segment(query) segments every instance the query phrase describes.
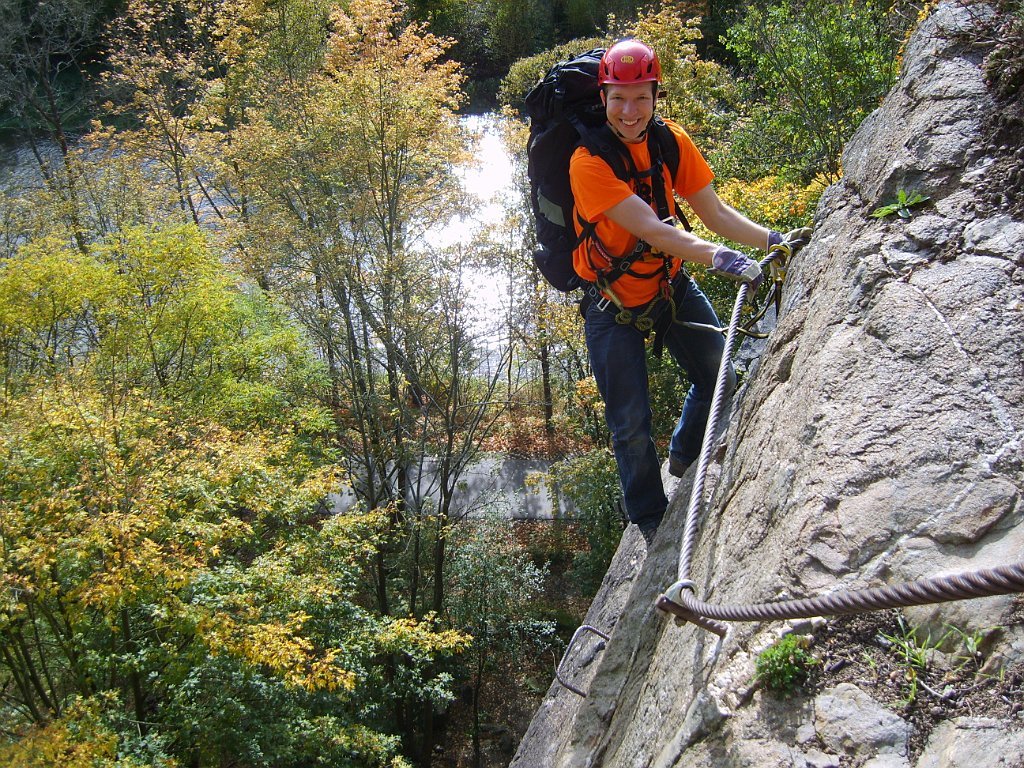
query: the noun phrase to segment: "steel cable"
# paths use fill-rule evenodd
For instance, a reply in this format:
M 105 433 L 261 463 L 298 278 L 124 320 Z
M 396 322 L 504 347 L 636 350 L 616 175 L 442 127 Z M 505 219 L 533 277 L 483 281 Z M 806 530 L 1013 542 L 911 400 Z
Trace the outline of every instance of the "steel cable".
M 753 621 L 808 618 L 817 616 L 854 614 L 886 609 L 1024 592 L 1024 562 L 952 575 L 927 578 L 898 585 L 835 592 L 817 597 L 755 604 L 715 605 L 697 599 L 690 571 L 700 523 L 700 510 L 705 490 L 706 476 L 724 402 L 731 393 L 725 393 L 732 353 L 742 308 L 747 296 L 748 286 L 742 283 L 738 291 L 726 337 L 725 346 L 689 500 L 685 527 L 679 555 L 678 581 L 657 598 L 656 604 L 659 608 L 722 636 L 727 629 L 718 621 Z M 763 271 L 782 252 L 773 250 L 760 263 Z
M 692 615 L 708 620 L 734 621 L 753 621 L 793 619 L 854 614 L 886 609 L 1024 592 L 1024 562 L 946 576 L 926 578 L 897 585 L 836 592 L 812 598 L 753 604 L 715 605 L 697 599 L 690 593 L 692 585 L 678 583 L 657 599 L 659 607 L 686 620 Z

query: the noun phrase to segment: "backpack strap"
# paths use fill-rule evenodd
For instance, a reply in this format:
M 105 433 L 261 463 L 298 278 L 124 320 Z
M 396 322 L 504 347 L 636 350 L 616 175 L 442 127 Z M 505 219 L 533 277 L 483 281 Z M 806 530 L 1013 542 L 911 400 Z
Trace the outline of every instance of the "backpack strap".
M 679 146 L 676 140 L 675 135 L 659 116 L 655 116 L 652 121 L 651 127 L 648 133 L 649 147 L 652 143 L 657 145 L 662 159 L 669 169 L 671 178 L 674 186 L 680 163 L 680 157 Z M 692 232 L 692 227 L 682 211 L 676 205 L 676 215 L 687 232 Z

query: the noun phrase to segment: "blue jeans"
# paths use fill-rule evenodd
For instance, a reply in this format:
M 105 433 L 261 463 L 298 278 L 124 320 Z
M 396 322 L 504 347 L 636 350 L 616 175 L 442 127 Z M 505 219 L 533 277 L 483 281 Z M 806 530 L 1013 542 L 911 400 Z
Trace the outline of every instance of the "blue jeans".
M 655 527 L 660 523 L 668 504 L 661 479 L 660 462 L 651 434 L 652 419 L 644 336 L 632 326 L 616 324 L 614 311 L 602 310 L 594 303 L 588 308 L 585 320 L 585 335 L 592 370 L 605 404 L 605 418 L 610 431 L 627 516 L 644 531 Z M 686 327 L 673 322 L 665 335 L 665 348 L 686 373 L 691 385 L 683 404 L 681 415 L 672 436 L 669 451 L 678 460 L 688 465 L 699 456 L 724 346 L 724 338 L 720 333 Z M 688 275 L 680 275 L 675 282 L 676 319 L 719 326 L 719 321 L 708 299 Z M 728 393 L 735 387 L 735 373 L 730 363 Z

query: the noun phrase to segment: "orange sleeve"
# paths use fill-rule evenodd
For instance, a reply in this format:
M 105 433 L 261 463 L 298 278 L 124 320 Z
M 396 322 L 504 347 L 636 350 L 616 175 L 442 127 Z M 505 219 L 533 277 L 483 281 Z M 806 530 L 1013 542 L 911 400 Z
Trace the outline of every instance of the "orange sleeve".
M 633 192 L 630 186 L 615 175 L 608 163 L 599 157 L 592 155 L 585 147 L 577 147 L 570 161 L 570 183 L 576 206 L 580 215 L 590 222 L 595 222 L 609 209 L 631 196 Z

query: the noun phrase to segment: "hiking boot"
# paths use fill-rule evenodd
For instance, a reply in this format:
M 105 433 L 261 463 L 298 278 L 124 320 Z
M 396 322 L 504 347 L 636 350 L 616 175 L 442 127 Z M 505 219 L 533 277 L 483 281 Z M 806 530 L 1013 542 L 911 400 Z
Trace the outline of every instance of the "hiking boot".
M 668 463 L 668 469 L 670 475 L 681 478 L 689 467 L 692 462 L 687 462 L 685 463 L 670 453 Z
M 658 526 L 654 526 L 647 529 L 641 529 L 641 533 L 645 541 L 647 549 L 650 550 L 654 539 L 658 530 Z

